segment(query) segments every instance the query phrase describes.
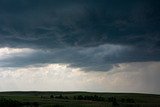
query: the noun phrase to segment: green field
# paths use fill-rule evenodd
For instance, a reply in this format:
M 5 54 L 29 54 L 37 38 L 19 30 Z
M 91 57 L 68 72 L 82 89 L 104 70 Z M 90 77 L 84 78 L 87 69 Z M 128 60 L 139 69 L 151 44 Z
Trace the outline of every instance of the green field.
M 128 93 L 103 93 L 83 92 L 1 92 L 0 95 L 0 107 L 24 107 L 160 107 L 160 95 L 148 94 Z

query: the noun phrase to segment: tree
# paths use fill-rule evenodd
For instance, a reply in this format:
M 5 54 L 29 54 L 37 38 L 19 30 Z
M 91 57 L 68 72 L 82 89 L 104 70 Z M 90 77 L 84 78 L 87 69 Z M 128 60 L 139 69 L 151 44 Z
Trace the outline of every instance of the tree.
M 52 96 L 51 94 L 50 98 L 54 98 L 53 94 Z

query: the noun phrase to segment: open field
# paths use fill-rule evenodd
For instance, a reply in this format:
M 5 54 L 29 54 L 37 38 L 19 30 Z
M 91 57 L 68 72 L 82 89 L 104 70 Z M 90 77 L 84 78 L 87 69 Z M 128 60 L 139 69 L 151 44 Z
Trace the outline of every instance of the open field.
M 44 107 L 160 107 L 160 95 L 146 94 L 126 93 L 101 93 L 81 92 L 1 92 L 0 95 L 0 107 Z

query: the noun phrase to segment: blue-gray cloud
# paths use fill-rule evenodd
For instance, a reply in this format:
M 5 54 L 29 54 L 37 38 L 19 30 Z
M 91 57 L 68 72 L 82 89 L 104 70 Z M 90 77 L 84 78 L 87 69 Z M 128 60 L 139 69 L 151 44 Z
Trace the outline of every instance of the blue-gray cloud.
M 56 63 L 69 64 L 69 66 L 74 67 L 78 67 L 86 70 L 106 71 L 112 68 L 112 64 L 114 64 L 110 58 L 111 58 L 115 57 L 115 59 L 119 58 L 124 52 L 124 50 L 130 50 L 128 47 L 115 45 L 99 45 L 101 46 L 93 47 L 77 47 L 79 48 L 71 47 L 63 49 L 59 49 L 43 50 L 30 50 L 30 52 L 22 52 L 15 54 L 14 53 L 0 60 L 0 62 L 4 62 L 5 63 L 0 63 L 0 66 L 3 67 L 23 67 L 36 65 L 37 66 L 42 66 L 45 64 Z
M 32 0 L 0 0 L 0 47 L 26 48 L 32 48 L 36 49 L 49 50 L 49 53 L 45 51 L 40 52 L 38 51 L 31 55 L 26 57 L 18 57 L 10 59 L 6 59 L 12 63 L 7 66 L 24 66 L 34 64 L 43 63 L 41 64 L 50 63 L 68 63 L 72 66 L 95 70 L 107 70 L 108 68 L 112 68 L 113 63 L 114 64 L 126 62 L 151 61 L 159 61 L 160 59 L 160 17 L 159 7 L 160 3 L 159 0 L 140 0 L 129 0 L 120 1 L 112 0 L 113 1 L 107 0 L 73 0 L 75 1 L 69 0 L 68 1 L 62 0 L 57 1 L 53 0 L 38 0 L 40 1 Z M 104 48 L 91 52 L 87 54 L 80 54 L 79 52 L 81 48 L 85 48 L 85 51 L 96 48 L 99 49 L 99 47 L 106 46 L 106 44 L 110 44 L 118 46 L 127 46 L 132 49 L 122 51 L 115 56 L 116 52 L 111 56 L 107 54 L 109 52 Z M 103 55 L 96 56 L 94 55 L 99 52 L 104 52 Z M 55 50 L 59 50 L 55 52 L 50 50 Z
M 122 63 L 135 62 L 154 61 L 159 61 L 159 55 L 155 56 L 153 56 L 147 53 L 145 54 L 144 55 L 143 51 L 135 53 L 136 52 L 134 48 L 132 47 L 125 46 L 121 45 L 114 45 L 104 44 L 106 45 L 102 45 L 94 47 L 69 47 L 61 49 L 51 49 L 43 50 L 45 49 L 35 50 L 31 50 L 28 52 L 22 52 L 14 54 L 8 55 L 9 56 L 1 59 L 0 60 L 0 66 L 3 67 L 19 67 L 38 66 L 42 66 L 46 64 L 52 64 L 56 63 L 67 64 L 71 67 L 81 68 L 82 69 L 86 71 L 107 71 L 111 69 L 118 64 Z

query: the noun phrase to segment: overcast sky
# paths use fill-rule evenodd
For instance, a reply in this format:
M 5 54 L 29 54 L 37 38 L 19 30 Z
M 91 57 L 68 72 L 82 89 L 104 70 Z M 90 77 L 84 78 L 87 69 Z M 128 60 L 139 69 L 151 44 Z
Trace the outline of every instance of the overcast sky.
M 100 92 L 98 91 L 109 92 L 134 92 L 153 93 L 160 94 L 160 87 L 159 83 L 160 71 L 160 0 L 120 0 L 122 1 L 114 0 L 0 0 L 0 91 L 14 91 L 23 90 L 27 91 L 31 90 L 50 91 L 93 91 Z

